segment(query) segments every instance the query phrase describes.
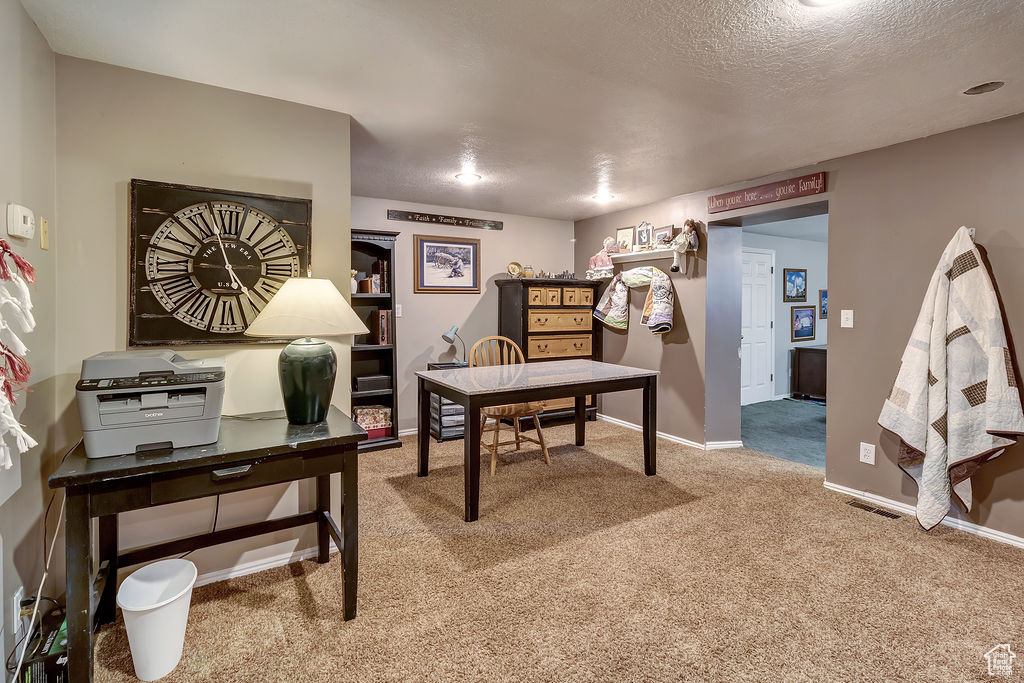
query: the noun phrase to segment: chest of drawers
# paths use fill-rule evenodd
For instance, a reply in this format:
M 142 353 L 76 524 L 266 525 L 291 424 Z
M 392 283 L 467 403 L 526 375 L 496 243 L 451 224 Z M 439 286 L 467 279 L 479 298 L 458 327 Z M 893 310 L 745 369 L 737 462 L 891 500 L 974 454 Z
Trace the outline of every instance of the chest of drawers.
M 601 359 L 600 329 L 592 313 L 598 298 L 598 281 L 533 278 L 510 278 L 496 280 L 499 290 L 499 334 L 515 341 L 521 348 L 528 362 L 538 362 L 576 358 Z M 573 399 L 549 401 L 543 417 L 571 417 L 573 412 Z M 596 417 L 596 396 L 588 398 L 588 416 Z

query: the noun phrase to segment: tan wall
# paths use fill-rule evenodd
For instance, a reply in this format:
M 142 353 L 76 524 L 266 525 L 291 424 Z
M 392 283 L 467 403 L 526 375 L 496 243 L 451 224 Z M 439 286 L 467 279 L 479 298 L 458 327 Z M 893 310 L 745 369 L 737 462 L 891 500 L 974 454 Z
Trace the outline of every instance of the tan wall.
M 652 265 L 670 274 L 675 292 L 674 330 L 665 335 L 653 335 L 639 323 L 647 292 L 646 288 L 631 292 L 629 328 L 627 332 L 603 327 L 603 360 L 635 367 L 662 370 L 658 392 L 658 429 L 663 432 L 699 443 L 704 443 L 705 406 L 704 385 L 705 351 L 706 241 L 702 239 L 702 251 L 697 258 L 689 258 L 685 272 L 669 273 L 671 258 L 652 261 L 639 261 L 622 264 L 622 268 Z M 645 220 L 657 226 L 675 224 L 680 227 L 687 217 L 702 217 L 704 208 L 703 195 L 686 195 L 635 209 L 631 209 L 576 222 L 575 269 L 580 276 L 585 273 L 589 258 L 599 250 L 605 237 L 614 235 L 617 228 L 636 225 Z M 624 392 L 601 396 L 601 412 L 637 424 L 642 423 L 640 392 Z
M 332 278 L 343 292 L 348 292 L 350 204 L 349 117 L 344 114 L 82 60 L 57 57 L 57 182 L 62 231 L 56 246 L 60 263 L 57 358 L 61 443 L 70 444 L 79 437 L 73 389 L 83 357 L 102 351 L 126 347 L 129 180 L 139 178 L 312 199 L 312 263 L 315 276 Z M 281 408 L 276 366 L 280 346 L 230 346 L 181 349 L 189 357 L 223 355 L 229 359 L 225 414 Z M 211 498 L 121 516 L 122 546 L 131 546 L 209 530 L 214 502 Z M 309 482 L 223 496 L 219 523 L 222 527 L 279 515 L 310 504 Z M 292 530 L 197 552 L 190 556 L 204 573 L 312 547 L 316 538 L 308 529 L 301 538 Z M 348 409 L 349 351 L 340 346 L 335 405 Z
M 827 452 L 826 481 L 912 504 L 916 499 L 915 485 L 895 465 L 897 442 L 878 427 L 877 418 L 894 377 L 931 275 L 942 250 L 962 223 L 974 227 L 1002 297 L 1010 340 L 1017 340 L 1018 372 L 1024 335 L 1024 186 L 1024 114 L 992 122 L 707 191 L 665 200 L 642 208 L 577 222 L 577 270 L 610 230 L 644 220 L 677 222 L 685 215 L 706 220 L 706 195 L 821 170 L 829 172 L 828 192 L 818 196 L 714 215 L 717 220 L 824 200 L 829 202 L 829 305 L 837 317 L 841 309 L 855 309 L 855 329 L 831 325 L 829 343 Z M 657 344 L 640 332 L 623 339 L 619 333 L 605 330 L 606 360 L 663 369 L 659 394 L 659 430 L 697 441 L 702 428 L 694 423 L 694 405 L 705 405 L 704 355 Z M 967 516 L 954 509 L 953 515 L 1011 535 L 1024 536 L 1024 445 L 1017 445 L 974 476 L 975 508 Z M 704 332 L 708 324 L 697 282 L 675 281 L 677 297 L 686 302 L 688 327 Z M 739 411 L 739 381 L 708 376 L 707 383 L 732 396 L 717 399 L 722 409 Z M 605 397 L 603 412 L 638 423 L 640 409 L 626 399 Z M 708 329 L 707 347 L 728 347 L 734 334 L 730 329 Z M 862 441 L 881 445 L 873 467 L 859 462 L 857 446 Z M 635 300 L 631 328 L 638 315 Z
M 397 290 L 396 303 L 403 305 L 403 317 L 397 320 L 398 347 L 399 429 L 416 428 L 416 396 L 415 371 L 425 369 L 426 363 L 436 360 L 452 360 L 456 353 L 461 357 L 462 345 L 452 347 L 439 338 L 453 323 L 460 326 L 460 335 L 469 348 L 478 338 L 498 333 L 498 311 L 496 278 L 506 276 L 507 263 L 513 260 L 548 271 L 573 270 L 573 222 L 361 197 L 352 197 L 352 224 L 355 228 L 387 230 L 402 233 L 398 239 L 395 272 Z M 413 294 L 413 234 L 465 237 L 481 240 L 481 278 L 482 290 L 481 294 Z M 493 231 L 386 220 L 388 208 L 448 215 L 466 216 L 504 221 L 503 231 Z
M 36 267 L 37 284 L 31 288 L 37 328 L 30 334 L 19 335 L 29 348 L 28 360 L 33 368 L 28 393 L 19 393 L 15 414 L 40 445 L 23 455 L 12 454 L 13 468 L 0 471 L 0 553 L 2 557 L 2 578 L 0 582 L 4 652 L 10 651 L 15 637 L 8 625 L 11 612 L 10 596 L 22 585 L 29 596 L 36 592 L 43 567 L 43 511 L 50 496 L 45 480 L 57 462 L 53 433 L 55 408 L 54 348 L 56 317 L 55 304 L 56 252 L 41 250 L 37 234 L 33 240 L 9 237 L 3 228 L 1 236 Z M 3 94 L 3 104 L 0 108 L 0 203 L 0 225 L 6 226 L 6 203 L 14 202 L 29 206 L 40 217 L 49 218 L 52 239 L 60 239 L 55 200 L 54 87 L 54 57 L 47 44 L 17 0 L 0 0 L 0 90 Z M 51 581 L 44 591 L 52 595 L 55 582 Z

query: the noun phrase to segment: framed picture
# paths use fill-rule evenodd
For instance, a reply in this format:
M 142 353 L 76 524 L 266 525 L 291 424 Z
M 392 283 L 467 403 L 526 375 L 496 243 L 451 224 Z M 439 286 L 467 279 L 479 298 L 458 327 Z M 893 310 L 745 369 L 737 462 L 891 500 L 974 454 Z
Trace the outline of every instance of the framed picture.
M 635 226 L 631 226 L 629 227 L 620 228 L 616 230 L 616 240 L 619 246 L 620 252 L 631 252 L 634 244 Z
M 828 319 L 828 289 L 821 289 L 819 292 L 819 319 Z
M 807 273 L 806 269 L 800 269 L 786 268 L 784 271 L 784 302 L 807 302 Z
M 654 229 L 652 224 L 645 222 L 636 227 L 636 245 L 642 247 L 646 247 L 653 244 L 653 231 Z
M 653 234 L 653 244 L 657 245 L 662 242 L 663 238 L 667 238 L 663 241 L 671 241 L 676 235 L 675 227 L 674 224 L 659 227 L 654 229 Z
M 815 339 L 815 317 L 816 311 L 814 306 L 807 306 L 803 307 L 795 306 L 791 308 L 791 342 L 809 341 Z
M 132 179 L 130 185 L 128 347 L 239 343 L 278 343 L 289 340 L 246 337 L 243 332 L 288 278 L 307 275 L 311 240 L 311 200 Z
M 480 239 L 414 235 L 414 293 L 480 293 Z

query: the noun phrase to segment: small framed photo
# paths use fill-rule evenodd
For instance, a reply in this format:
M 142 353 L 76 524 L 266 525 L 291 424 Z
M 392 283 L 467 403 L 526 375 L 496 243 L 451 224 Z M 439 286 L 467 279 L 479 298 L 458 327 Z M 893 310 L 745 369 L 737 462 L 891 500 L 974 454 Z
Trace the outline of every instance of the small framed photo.
M 784 302 L 807 302 L 807 269 L 784 268 Z
M 618 244 L 620 252 L 631 252 L 634 244 L 635 230 L 635 226 L 631 226 L 617 229 L 615 237 Z
M 791 342 L 811 341 L 815 339 L 815 319 L 816 311 L 814 306 L 795 306 L 791 308 Z
M 639 225 L 636 229 L 636 245 L 640 247 L 650 247 L 653 243 L 653 231 L 654 229 L 652 224 L 644 222 Z
M 479 239 L 441 237 L 414 235 L 414 293 L 480 293 L 480 243 Z
M 657 245 L 664 242 L 666 243 L 671 241 L 676 235 L 675 226 L 672 224 L 655 228 L 653 234 L 653 244 Z
M 819 292 L 819 319 L 828 319 L 828 289 L 821 289 Z

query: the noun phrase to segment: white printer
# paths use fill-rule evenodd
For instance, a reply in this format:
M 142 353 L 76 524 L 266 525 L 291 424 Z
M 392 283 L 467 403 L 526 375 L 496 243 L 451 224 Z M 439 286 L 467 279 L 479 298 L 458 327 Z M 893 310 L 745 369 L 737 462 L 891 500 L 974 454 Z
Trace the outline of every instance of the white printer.
M 176 448 L 214 443 L 218 438 L 225 382 L 225 359 L 188 360 L 170 350 L 134 350 L 99 354 L 83 360 L 81 379 L 75 387 L 87 456 L 93 458 L 127 454 L 156 449 Z

